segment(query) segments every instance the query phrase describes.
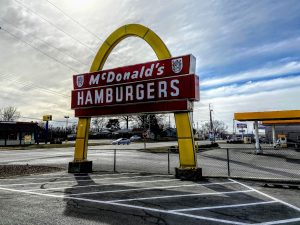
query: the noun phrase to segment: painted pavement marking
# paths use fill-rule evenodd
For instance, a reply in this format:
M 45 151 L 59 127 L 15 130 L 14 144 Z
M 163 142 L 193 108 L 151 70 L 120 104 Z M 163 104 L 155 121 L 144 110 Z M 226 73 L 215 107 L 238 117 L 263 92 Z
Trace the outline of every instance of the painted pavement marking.
M 67 195 L 70 196 L 87 195 L 98 194 L 113 193 L 128 192 L 133 191 L 148 190 L 165 189 L 169 189 L 181 187 L 185 187 L 202 186 L 216 185 L 223 184 L 231 184 L 235 182 L 218 182 L 218 183 L 200 184 L 192 184 L 182 185 L 164 186 L 159 186 L 140 188 L 125 189 L 117 190 L 103 191 L 91 192 L 83 193 L 71 194 Z M 114 185 L 119 184 L 127 184 L 125 183 L 114 183 Z M 152 182 L 150 181 L 146 181 L 144 182 L 139 182 L 141 183 Z
M 139 183 L 145 183 L 162 182 L 172 182 L 172 180 L 168 179 L 166 180 L 159 180 L 143 181 L 139 181 L 125 182 L 113 183 L 95 184 L 91 185 L 73 186 L 57 187 L 53 188 L 37 189 L 30 189 L 25 191 L 48 191 L 55 190 L 74 189 L 81 188 L 94 187 L 98 187 L 114 185 L 134 184 Z M 86 194 L 88 193 L 84 193 L 82 194 Z
M 281 200 L 269 195 L 255 189 L 251 187 L 240 182 L 236 181 L 232 179 L 228 179 L 235 182 L 241 185 L 242 186 L 243 186 L 258 193 L 275 201 L 277 201 L 291 208 L 292 208 L 297 211 L 300 212 L 300 208 L 297 207 L 293 205 Z
M 241 191 L 237 191 L 219 192 L 209 192 L 205 193 L 189 194 L 174 195 L 158 196 L 151 197 L 139 198 L 124 199 L 109 201 L 107 202 L 114 202 L 112 203 L 119 202 L 138 201 L 143 200 L 163 199 L 168 198 L 175 198 L 188 197 L 199 196 L 216 195 L 231 194 L 242 193 L 253 192 L 253 190 L 245 190 Z
M 168 210 L 164 210 L 158 209 L 139 206 L 129 205 L 120 203 L 105 201 L 98 200 L 88 199 L 58 195 L 46 194 L 42 193 L 38 193 L 20 190 L 11 189 L 7 188 L 0 187 L 0 190 L 15 192 L 16 192 L 33 195 L 44 196 L 49 197 L 66 199 L 84 201 L 88 202 L 104 204 L 108 205 L 117 206 L 136 209 L 144 210 L 161 213 L 170 214 L 174 215 L 187 217 L 195 219 L 205 220 L 210 221 L 219 222 L 227 224 L 238 225 L 245 225 L 248 223 L 243 223 L 239 222 L 220 219 L 219 219 L 208 217 L 191 215 L 178 212 L 173 212 Z
M 22 193 L 32 195 L 48 197 L 64 199 L 68 199 L 88 202 L 109 205 L 143 210 L 180 216 L 196 219 L 228 224 L 241 225 L 250 224 L 246 223 L 220 219 L 183 213 L 182 212 L 211 209 L 226 208 L 245 206 L 253 206 L 257 205 L 264 204 L 280 203 L 293 209 L 300 212 L 299 208 L 281 200 L 257 190 L 249 186 L 229 178 L 229 182 L 210 183 L 205 185 L 230 183 L 235 183 L 247 188 L 247 190 L 237 191 L 204 193 L 192 194 L 180 195 L 158 196 L 144 198 L 124 199 L 112 201 L 106 201 L 89 199 L 62 195 L 58 195 L 34 192 L 26 190 L 19 190 L 8 188 L 6 188 L 2 185 L 0 186 L 0 190 L 12 192 Z M 268 198 L 272 199 L 272 201 L 258 202 L 241 204 L 206 207 L 196 208 L 190 208 L 174 210 L 165 210 L 153 208 L 139 206 L 126 204 L 119 202 L 128 201 L 142 200 L 155 199 L 159 199 L 181 197 L 185 197 L 207 195 L 236 194 L 234 193 L 245 193 L 248 192 L 255 192 L 259 194 Z M 300 221 L 300 216 L 299 218 L 295 218 L 273 221 L 265 222 L 261 223 L 257 223 L 254 225 L 266 225 L 281 224 Z M 164 176 L 162 175 L 158 175 L 154 176 L 140 176 L 126 177 L 128 178 L 146 177 L 151 177 Z M 116 192 L 122 192 L 127 190 L 116 190 Z M 81 193 L 84 194 L 93 194 L 91 193 Z M 54 182 L 57 183 L 65 183 L 63 182 Z M 144 181 L 136 181 L 140 183 Z M 184 186 L 191 186 L 190 185 L 181 185 Z M 30 183 L 33 184 L 39 184 L 37 183 Z M 199 185 L 203 185 L 205 184 L 196 184 Z M 165 186 L 166 189 L 169 186 Z M 23 184 L 17 184 L 20 185 L 25 185 Z
M 170 211 L 174 212 L 178 212 L 193 211 L 208 210 L 213 209 L 230 208 L 238 207 L 249 206 L 253 206 L 267 204 L 279 203 L 276 201 L 266 201 L 264 202 L 257 202 L 241 204 L 225 205 L 218 206 L 206 207 L 192 208 L 188 208 L 173 210 Z

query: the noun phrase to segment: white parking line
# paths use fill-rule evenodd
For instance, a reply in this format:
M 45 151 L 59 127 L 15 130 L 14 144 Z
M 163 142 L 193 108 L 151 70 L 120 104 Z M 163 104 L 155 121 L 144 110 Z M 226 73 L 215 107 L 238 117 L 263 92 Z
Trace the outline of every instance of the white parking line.
M 76 196 L 96 194 L 113 193 L 126 192 L 135 191 L 146 190 L 165 189 L 169 189 L 181 187 L 185 187 L 200 186 L 206 186 L 224 184 L 230 184 L 235 182 L 220 182 L 218 183 L 200 184 L 192 184 L 182 185 L 164 186 L 160 186 L 141 188 L 124 189 L 118 190 L 102 191 L 92 192 L 82 193 L 72 194 L 66 195 L 69 196 Z M 146 181 L 145 182 L 141 182 L 139 183 L 153 182 L 155 181 Z M 123 184 L 125 183 L 116 183 L 113 185 Z M 137 181 L 136 183 L 138 183 Z M 108 185 L 110 185 L 109 183 Z
M 253 206 L 266 204 L 270 204 L 277 203 L 277 201 L 267 201 L 263 202 L 259 202 L 249 203 L 241 204 L 225 205 L 217 206 L 207 207 L 191 208 L 180 209 L 174 210 L 170 210 L 173 212 L 179 212 L 194 211 L 207 210 L 214 209 L 231 208 L 238 207 L 249 206 Z
M 142 181 L 125 182 L 109 183 L 97 184 L 91 185 L 73 186 L 58 187 L 41 189 L 42 188 L 36 189 L 29 189 L 25 191 L 43 191 L 54 190 L 69 189 L 73 189 L 91 187 L 99 187 L 113 185 L 117 185 L 132 184 L 139 183 L 166 182 L 171 182 L 175 180 L 167 179 L 169 180 L 160 180 Z M 196 186 L 200 185 L 201 186 L 215 185 L 222 184 L 227 184 L 236 183 L 234 182 L 228 181 L 230 182 L 223 182 L 204 184 L 192 184 L 176 186 L 168 186 L 171 187 L 181 187 Z M 82 193 L 83 194 L 95 194 L 102 193 L 102 191 L 98 191 L 100 192 L 96 192 Z M 157 186 L 159 187 L 154 187 L 155 188 L 155 189 L 161 187 L 162 189 L 166 186 Z M 144 188 L 139 188 L 139 190 L 143 190 Z M 148 188 L 150 189 L 154 188 L 152 187 L 150 187 Z M 127 190 L 129 190 L 130 189 L 125 189 L 124 191 Z M 145 190 L 149 189 L 147 188 L 145 188 Z M 120 190 L 121 193 L 123 190 Z
M 79 182 L 89 182 L 97 180 L 111 180 L 133 178 L 142 178 L 159 177 L 169 177 L 174 175 L 150 175 L 148 176 L 136 176 L 126 177 L 108 178 L 98 178 L 91 180 L 81 180 L 65 181 L 61 181 L 47 182 L 46 183 L 50 184 L 70 183 Z M 45 183 L 45 182 L 40 183 L 36 183 L 35 182 L 31 183 L 21 183 L 10 184 L 0 185 L 0 187 L 13 186 L 17 186 L 32 185 L 36 185 L 45 184 Z
M 150 197 L 140 198 L 124 199 L 109 201 L 107 202 L 114 202 L 112 203 L 119 202 L 137 201 L 139 200 L 150 200 L 157 199 L 174 198 L 189 197 L 198 196 L 217 195 L 228 194 L 245 193 L 249 192 L 253 192 L 253 190 L 244 190 L 242 191 L 237 191 L 219 192 L 209 192 L 205 193 L 189 194 L 174 195 L 160 196 Z
M 37 189 L 30 189 L 25 191 L 49 191 L 53 190 L 68 189 L 86 188 L 91 187 L 98 187 L 114 185 L 123 185 L 128 184 L 145 183 L 162 182 L 169 182 L 173 180 L 168 179 L 166 180 L 160 180 L 142 181 L 136 181 L 128 182 L 110 183 L 96 184 L 92 185 L 74 186 L 57 187 L 53 188 Z
M 231 179 L 228 179 L 235 182 L 243 186 L 260 194 L 273 200 L 281 203 L 289 207 L 294 209 L 299 212 L 300 212 L 300 208 L 297 207 L 293 205 L 281 200 L 269 195 L 255 189 L 249 186 L 235 180 Z
M 122 207 L 129 208 L 144 210 L 161 213 L 170 214 L 180 216 L 188 217 L 190 218 L 204 220 L 217 222 L 234 225 L 246 225 L 248 224 L 244 223 L 233 221 L 219 219 L 208 217 L 191 215 L 178 212 L 174 212 L 166 210 L 162 210 L 158 209 L 145 207 L 130 205 L 119 203 L 104 201 L 89 199 L 79 198 L 75 197 L 71 197 L 60 195 L 45 194 L 32 192 L 20 190 L 16 190 L 7 188 L 0 187 L 0 190 L 15 192 L 16 192 L 33 195 L 44 196 L 49 197 L 66 199 L 83 201 L 95 203 L 103 204 Z
M 284 220 L 280 220 L 267 222 L 252 224 L 253 225 L 270 225 L 281 224 L 285 224 L 293 222 L 297 222 L 300 221 L 300 217 L 296 218 L 288 219 Z

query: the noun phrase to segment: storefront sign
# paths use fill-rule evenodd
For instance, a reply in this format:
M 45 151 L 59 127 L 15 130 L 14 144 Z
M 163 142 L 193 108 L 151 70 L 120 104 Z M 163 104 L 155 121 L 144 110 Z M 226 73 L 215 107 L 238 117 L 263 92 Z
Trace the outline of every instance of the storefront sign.
M 75 116 L 111 115 L 129 113 L 158 112 L 191 111 L 193 105 L 191 101 L 199 101 L 199 80 L 198 76 L 194 75 L 195 69 L 195 58 L 191 55 L 187 55 L 168 59 L 151 62 L 90 73 L 73 76 L 74 89 L 72 92 L 71 109 L 75 109 Z
M 241 129 L 246 128 L 247 128 L 247 124 L 245 123 L 237 123 L 237 128 L 243 128 Z

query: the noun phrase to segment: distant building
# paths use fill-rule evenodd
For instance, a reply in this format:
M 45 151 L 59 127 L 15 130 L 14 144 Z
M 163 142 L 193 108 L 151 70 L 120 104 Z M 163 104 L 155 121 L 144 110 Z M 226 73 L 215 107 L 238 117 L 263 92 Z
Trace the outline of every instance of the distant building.
M 38 127 L 37 123 L 19 122 L 0 122 L 0 146 L 19 145 L 29 144 L 33 144 L 35 143 L 37 139 L 37 135 L 39 127 Z
M 166 137 L 175 137 L 176 138 L 177 137 L 177 133 L 175 128 L 173 128 L 169 127 L 171 128 L 167 128 L 164 130 L 163 131 L 161 135 L 161 136 Z
M 287 137 L 287 141 L 290 142 L 300 142 L 300 125 L 275 125 L 275 131 L 276 139 L 278 139 L 278 135 L 281 134 L 286 135 Z M 272 126 L 266 126 L 266 138 L 267 142 L 271 143 L 272 141 Z

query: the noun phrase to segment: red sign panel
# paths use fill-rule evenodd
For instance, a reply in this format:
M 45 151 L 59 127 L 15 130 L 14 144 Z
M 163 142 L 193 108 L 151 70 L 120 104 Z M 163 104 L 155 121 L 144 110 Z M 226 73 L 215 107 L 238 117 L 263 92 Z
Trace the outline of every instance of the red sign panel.
M 73 76 L 74 88 L 72 92 L 71 108 L 75 110 L 75 116 L 80 117 L 102 115 L 113 115 L 124 114 L 145 113 L 172 112 L 177 111 L 191 111 L 193 107 L 192 101 L 199 101 L 199 80 L 198 76 L 194 75 L 195 69 L 195 58 L 191 55 L 186 55 L 178 57 L 135 65 L 100 71 L 93 73 L 82 74 Z
M 153 101 L 151 102 L 162 101 L 180 99 L 199 100 L 199 96 L 197 86 L 199 86 L 199 81 L 197 75 L 182 75 L 184 76 L 170 77 L 148 81 L 144 81 L 119 85 L 104 86 L 95 88 L 76 90 L 72 91 L 71 109 L 90 107 L 95 107 L 122 104 L 145 102 Z
M 124 114 L 149 113 L 157 113 L 183 111 L 192 111 L 193 109 L 193 103 L 187 100 L 176 100 L 172 101 L 169 101 L 153 102 L 133 104 L 121 105 L 117 105 L 101 107 L 85 108 L 75 109 L 75 116 L 78 117 L 91 117 L 97 115 L 117 115 Z
M 157 61 L 150 62 L 122 67 L 112 69 L 77 75 L 73 75 L 73 81 L 74 89 L 79 89 L 110 85 L 141 81 L 144 80 L 156 79 L 164 77 L 176 76 L 186 74 L 195 74 L 195 57 L 192 55 L 186 55 L 173 58 Z

